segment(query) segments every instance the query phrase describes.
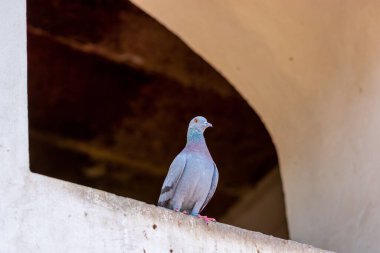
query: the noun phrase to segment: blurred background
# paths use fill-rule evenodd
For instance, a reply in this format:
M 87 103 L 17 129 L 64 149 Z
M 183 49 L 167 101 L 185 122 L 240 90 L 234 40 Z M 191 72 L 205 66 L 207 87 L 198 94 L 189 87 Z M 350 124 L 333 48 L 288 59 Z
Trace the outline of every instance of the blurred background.
M 205 133 L 210 151 L 218 167 L 220 175 L 219 185 L 213 199 L 202 213 L 215 217 L 220 221 L 288 239 L 283 196 L 276 151 L 269 134 L 258 116 L 236 90 L 214 69 L 171 32 L 126 0 L 63 1 L 59 0 L 28 0 L 28 85 L 29 103 L 30 161 L 32 171 L 38 173 L 132 198 L 151 204 L 156 204 L 162 183 L 172 160 L 185 145 L 187 126 L 191 118 L 197 115 L 205 116 L 214 126 Z

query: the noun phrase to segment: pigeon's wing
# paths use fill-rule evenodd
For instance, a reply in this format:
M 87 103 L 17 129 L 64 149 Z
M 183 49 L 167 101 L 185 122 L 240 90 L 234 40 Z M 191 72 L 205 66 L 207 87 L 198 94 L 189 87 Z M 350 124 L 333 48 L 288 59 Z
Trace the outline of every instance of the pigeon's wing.
M 183 153 L 179 153 L 173 161 L 169 168 L 169 170 L 163 184 L 158 202 L 158 206 L 168 207 L 167 206 L 169 202 L 169 201 L 173 196 L 178 183 L 185 169 L 186 165 L 186 155 Z
M 200 212 L 202 211 L 209 202 L 213 196 L 217 187 L 219 176 L 218 170 L 215 163 L 214 164 L 214 170 L 211 184 L 210 189 L 205 201 L 200 210 Z

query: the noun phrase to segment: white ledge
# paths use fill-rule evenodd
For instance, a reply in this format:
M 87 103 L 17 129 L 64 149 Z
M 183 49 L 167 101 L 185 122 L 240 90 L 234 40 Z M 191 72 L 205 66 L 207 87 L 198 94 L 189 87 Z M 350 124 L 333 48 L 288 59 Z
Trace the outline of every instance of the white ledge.
M 291 241 L 285 240 L 219 223 L 211 223 L 207 225 L 201 220 L 196 218 L 127 198 L 90 188 L 31 173 L 25 177 L 23 185 L 15 184 L 7 190 L 13 193 L 8 195 L 5 204 L 9 207 L 1 215 L 1 228 L 5 235 L 0 243 L 0 252 L 135 252 L 144 253 L 161 252 L 257 252 L 328 252 L 311 246 Z

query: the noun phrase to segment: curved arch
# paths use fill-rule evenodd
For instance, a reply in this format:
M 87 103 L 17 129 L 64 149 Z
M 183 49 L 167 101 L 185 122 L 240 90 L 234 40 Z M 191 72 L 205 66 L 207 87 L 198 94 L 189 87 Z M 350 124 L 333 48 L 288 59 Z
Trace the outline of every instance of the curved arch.
M 272 135 L 278 150 L 284 186 L 291 238 L 334 250 L 348 252 L 375 251 L 379 244 L 373 234 L 380 234 L 379 214 L 380 206 L 379 199 L 380 189 L 372 187 L 371 178 L 380 175 L 374 165 L 380 162 L 373 152 L 379 144 L 377 129 L 380 125 L 378 113 L 380 89 L 377 84 L 380 79 L 377 60 L 380 54 L 378 33 L 369 31 L 378 31 L 378 3 L 367 3 L 354 1 L 342 2 L 278 1 L 265 2 L 259 1 L 172 1 L 158 2 L 142 0 L 133 1 L 174 31 L 196 51 L 222 72 L 259 113 Z M 372 210 L 363 214 L 362 207 L 368 207 Z M 355 239 L 358 234 L 363 240 Z M 359 221 L 352 217 L 362 217 Z
M 29 19 L 28 30 L 30 153 L 32 171 L 141 200 L 151 204 L 156 204 L 160 188 L 170 162 L 184 145 L 186 129 L 189 119 L 198 114 L 206 116 L 216 127 L 206 133 L 209 148 L 221 172 L 218 189 L 213 199 L 205 210 L 206 214 L 214 216 L 220 221 L 284 238 L 288 238 L 281 179 L 278 171 L 276 151 L 269 134 L 256 113 L 226 79 L 195 53 L 176 36 L 129 2 L 113 1 L 105 8 L 102 0 L 92 3 L 56 2 L 46 2 L 42 5 L 41 0 L 30 0 L 28 7 Z M 94 25 L 89 28 L 86 23 L 90 18 Z

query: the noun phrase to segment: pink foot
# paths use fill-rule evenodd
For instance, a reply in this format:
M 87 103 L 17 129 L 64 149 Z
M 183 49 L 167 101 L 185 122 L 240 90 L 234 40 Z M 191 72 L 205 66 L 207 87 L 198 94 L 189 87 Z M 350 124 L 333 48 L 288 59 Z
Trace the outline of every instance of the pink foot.
M 186 210 L 185 210 L 180 213 L 187 214 L 188 214 Z M 178 209 L 174 209 L 175 212 L 180 212 L 180 210 Z
M 203 216 L 199 214 L 198 215 L 197 217 L 203 219 L 206 223 L 207 225 L 210 221 L 215 222 L 216 222 L 216 219 L 215 218 L 211 218 L 206 216 Z

